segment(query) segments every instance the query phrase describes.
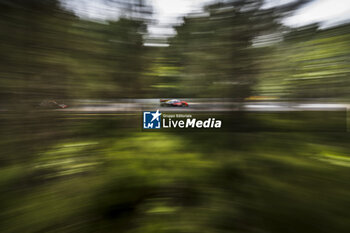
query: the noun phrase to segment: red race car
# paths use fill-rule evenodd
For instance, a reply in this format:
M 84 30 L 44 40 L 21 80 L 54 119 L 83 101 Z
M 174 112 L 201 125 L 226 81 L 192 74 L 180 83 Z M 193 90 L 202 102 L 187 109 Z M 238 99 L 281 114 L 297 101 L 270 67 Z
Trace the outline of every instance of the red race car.
M 170 100 L 160 100 L 161 106 L 166 107 L 187 107 L 190 105 L 185 101 L 181 101 L 176 99 L 172 99 Z

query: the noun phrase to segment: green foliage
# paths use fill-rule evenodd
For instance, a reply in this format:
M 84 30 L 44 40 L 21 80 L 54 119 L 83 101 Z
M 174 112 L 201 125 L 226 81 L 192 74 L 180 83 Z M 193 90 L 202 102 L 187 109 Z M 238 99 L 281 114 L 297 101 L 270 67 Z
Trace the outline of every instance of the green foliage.
M 146 23 L 142 20 L 126 16 L 114 22 L 96 22 L 80 19 L 61 7 L 58 1 L 20 0 L 0 0 L 0 127 L 0 210 L 0 233 L 17 232 L 127 232 L 132 233 L 177 232 L 267 232 L 271 233 L 292 232 L 333 232 L 340 233 L 349 231 L 349 134 L 275 133 L 178 133 L 139 132 L 140 118 L 135 114 L 88 115 L 70 114 L 58 111 L 38 111 L 31 105 L 47 98 L 92 99 L 184 96 L 189 97 L 233 97 L 240 100 L 253 94 L 259 94 L 286 97 L 308 97 L 349 98 L 349 24 L 321 31 L 316 25 L 295 29 L 284 28 L 278 23 L 284 15 L 306 1 L 296 1 L 285 6 L 268 9 L 261 9 L 262 1 L 227 1 L 206 7 L 204 16 L 192 15 L 184 18 L 184 23 L 176 28 L 178 34 L 169 40 L 170 48 L 155 48 L 142 46 Z M 296 119 L 285 120 L 262 114 L 262 124 L 302 129 L 304 125 Z
M 303 134 L 272 134 L 196 133 L 185 135 L 165 133 L 143 133 L 117 132 L 115 127 L 108 129 L 114 134 L 107 137 L 80 136 L 58 142 L 37 154 L 37 158 L 25 164 L 18 163 L 1 170 L 2 199 L 3 200 L 1 218 L 2 232 L 99 232 L 212 232 L 284 232 L 328 232 L 332 230 L 345 233 L 349 226 L 347 220 L 347 200 L 350 194 L 348 188 L 348 160 L 345 153 L 349 150 L 346 134 L 321 135 Z M 336 136 L 339 140 L 333 142 L 329 139 Z M 7 220 L 8 216 L 16 216 Z
M 117 22 L 100 23 L 81 20 L 75 16 L 63 10 L 56 1 L 16 1 L 12 5 L 4 0 L 1 5 L 0 25 L 1 29 L 0 50 L 3 55 L 0 67 L 0 80 L 2 100 L 16 100 L 17 105 L 23 101 L 31 101 L 35 103 L 46 98 L 88 98 L 135 97 L 139 94 L 135 88 L 145 64 L 143 57 L 144 50 L 142 44 L 142 31 L 145 27 L 143 22 L 130 19 L 122 19 Z
M 349 42 L 349 24 L 333 28 L 320 30 L 317 25 L 311 25 L 306 27 L 293 30 L 285 35 L 285 40 L 275 45 L 270 48 L 270 53 L 266 54 L 266 59 L 262 61 L 261 65 L 263 72 L 257 89 L 265 94 L 276 95 L 286 97 L 311 98 L 326 98 L 349 99 L 349 84 L 348 76 L 350 71 L 349 66 L 350 47 Z

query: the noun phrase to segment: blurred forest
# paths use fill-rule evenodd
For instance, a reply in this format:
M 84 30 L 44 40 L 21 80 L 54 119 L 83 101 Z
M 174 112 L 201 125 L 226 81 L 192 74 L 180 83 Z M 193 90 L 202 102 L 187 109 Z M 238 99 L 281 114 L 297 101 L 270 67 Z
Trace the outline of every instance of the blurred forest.
M 95 115 L 72 115 L 57 111 L 37 111 L 32 107 L 45 99 L 61 99 L 69 102 L 78 99 L 165 98 L 174 96 L 192 98 L 233 98 L 240 102 L 251 96 L 266 96 L 282 99 L 302 100 L 312 98 L 320 98 L 335 102 L 348 102 L 350 97 L 350 23 L 323 29 L 317 24 L 292 29 L 282 24 L 282 20 L 309 1 L 301 0 L 265 9 L 262 0 L 230 0 L 208 5 L 201 14 L 189 14 L 176 29 L 177 35 L 168 39 L 169 47 L 156 47 L 144 46 L 151 11 L 142 2 L 110 1 L 125 6 L 124 15 L 119 20 L 102 22 L 79 18 L 57 0 L 0 0 L 0 128 L 0 232 L 92 232 L 168 233 L 189 232 L 249 232 L 253 233 L 310 232 L 349 232 L 350 178 L 349 133 L 282 132 L 276 133 L 261 132 L 257 133 L 199 132 L 182 134 L 178 132 L 141 132 L 139 114 L 123 113 L 105 116 Z
M 176 28 L 178 35 L 169 39 L 170 47 L 166 48 L 147 47 L 143 46 L 143 39 L 147 31 L 147 21 L 141 18 L 126 17 L 114 22 L 98 22 L 83 20 L 61 7 L 57 1 L 22 0 L 8 1 L 2 0 L 0 17 L 2 62 L 1 63 L 1 99 L 4 105 L 13 101 L 18 105 L 24 101 L 37 101 L 43 98 L 148 98 L 174 96 L 197 97 L 220 97 L 243 98 L 252 95 L 267 95 L 279 97 L 324 98 L 333 98 L 348 99 L 349 79 L 349 24 L 322 30 L 316 24 L 298 28 L 288 28 L 280 23 L 282 17 L 306 1 L 267 9 L 261 9 L 262 1 L 235 1 L 207 6 L 205 15 L 190 15 L 184 19 L 184 23 Z

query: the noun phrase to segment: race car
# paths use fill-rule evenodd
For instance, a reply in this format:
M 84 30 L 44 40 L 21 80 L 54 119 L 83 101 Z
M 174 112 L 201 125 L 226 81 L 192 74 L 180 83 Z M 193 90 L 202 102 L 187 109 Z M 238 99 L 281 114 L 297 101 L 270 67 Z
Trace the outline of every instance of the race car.
M 177 99 L 166 100 L 162 99 L 160 101 L 160 105 L 164 107 L 187 107 L 190 105 L 185 101 L 181 101 Z

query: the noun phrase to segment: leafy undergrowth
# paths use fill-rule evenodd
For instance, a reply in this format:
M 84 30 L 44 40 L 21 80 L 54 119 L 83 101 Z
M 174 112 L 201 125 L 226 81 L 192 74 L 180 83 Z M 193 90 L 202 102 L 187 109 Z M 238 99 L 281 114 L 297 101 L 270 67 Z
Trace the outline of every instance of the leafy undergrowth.
M 165 133 L 116 133 L 112 136 L 93 138 L 78 137 L 59 141 L 48 149 L 42 151 L 29 163 L 9 167 L 1 170 L 1 187 L 6 188 L 1 194 L 2 202 L 1 224 L 5 227 L 3 232 L 148 232 L 329 232 L 345 232 L 349 225 L 347 221 L 350 197 L 348 164 L 346 135 L 337 135 L 344 140 L 303 134 L 270 134 L 196 133 L 184 135 Z

